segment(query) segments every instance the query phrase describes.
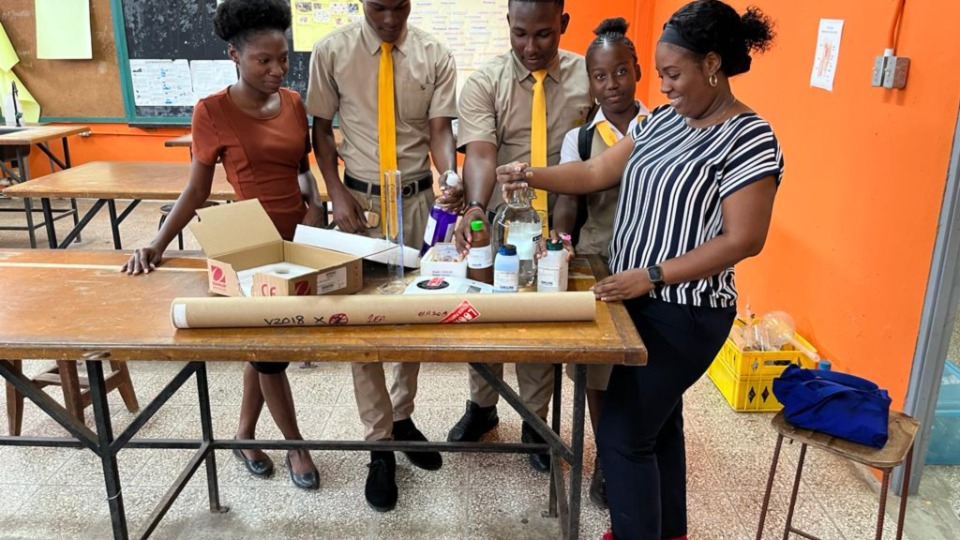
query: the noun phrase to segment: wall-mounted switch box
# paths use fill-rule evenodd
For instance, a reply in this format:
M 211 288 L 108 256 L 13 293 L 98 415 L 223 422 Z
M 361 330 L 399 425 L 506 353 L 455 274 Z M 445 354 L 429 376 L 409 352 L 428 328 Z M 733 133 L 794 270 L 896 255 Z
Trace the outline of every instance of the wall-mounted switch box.
M 874 87 L 880 87 L 883 85 L 883 81 L 885 62 L 887 57 L 880 55 L 875 58 L 874 66 L 872 72 L 871 85 Z
M 886 57 L 883 73 L 883 87 L 890 89 L 903 89 L 906 85 L 910 63 L 910 59 L 906 57 L 894 56 Z

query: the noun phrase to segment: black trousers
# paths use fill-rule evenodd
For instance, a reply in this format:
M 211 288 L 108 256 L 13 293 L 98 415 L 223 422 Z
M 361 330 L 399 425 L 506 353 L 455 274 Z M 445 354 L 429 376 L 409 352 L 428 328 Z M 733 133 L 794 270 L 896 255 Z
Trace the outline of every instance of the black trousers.
M 686 462 L 682 410 L 682 394 L 704 374 L 726 339 L 735 316 L 735 308 L 696 307 L 669 303 L 644 297 L 626 302 L 627 308 L 648 351 L 648 365 L 643 367 L 615 366 L 605 398 L 597 436 L 598 451 L 605 477 L 614 538 L 620 540 L 656 540 L 685 536 L 687 531 L 686 494 Z
M 289 364 L 288 362 L 250 362 L 251 366 L 260 374 L 275 375 L 283 372 L 288 368 Z

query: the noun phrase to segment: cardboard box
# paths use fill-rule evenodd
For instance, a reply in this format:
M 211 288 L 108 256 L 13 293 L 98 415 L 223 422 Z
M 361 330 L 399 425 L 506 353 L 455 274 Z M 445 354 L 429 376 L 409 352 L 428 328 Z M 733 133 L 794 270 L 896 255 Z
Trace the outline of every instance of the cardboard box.
M 425 253 L 420 262 L 420 275 L 423 277 L 445 277 L 466 278 L 467 272 L 467 260 L 462 254 L 458 253 L 455 245 L 451 243 L 438 243 L 432 247 Z
M 257 273 L 253 276 L 252 296 L 303 296 L 321 294 L 353 294 L 362 288 L 362 263 L 356 256 L 282 240 L 271 219 L 256 199 L 225 205 L 220 205 L 197 210 L 200 221 L 191 223 L 189 227 L 207 255 L 208 277 L 210 293 L 228 296 L 243 296 L 237 273 L 258 267 L 269 267 L 284 262 L 316 269 L 317 271 L 295 277 L 285 277 L 274 272 Z

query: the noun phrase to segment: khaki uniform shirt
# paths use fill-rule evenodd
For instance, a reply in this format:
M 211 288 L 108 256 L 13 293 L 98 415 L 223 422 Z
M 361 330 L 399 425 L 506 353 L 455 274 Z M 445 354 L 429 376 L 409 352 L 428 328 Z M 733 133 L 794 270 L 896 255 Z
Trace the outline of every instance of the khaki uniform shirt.
M 493 59 L 469 77 L 461 91 L 459 103 L 458 146 L 462 147 L 472 142 L 488 142 L 496 145 L 498 166 L 514 161 L 530 162 L 530 135 L 534 77 L 512 51 Z M 584 57 L 561 50 L 555 60 L 548 68 L 548 75 L 544 82 L 547 105 L 548 166 L 559 164 L 561 147 L 566 133 L 571 129 L 584 124 L 591 105 L 589 94 L 589 83 Z M 492 211 L 502 200 L 499 189 L 495 189 L 488 208 Z
M 381 42 L 373 28 L 364 20 L 332 33 L 315 44 L 312 54 L 306 104 L 307 111 L 316 117 L 332 120 L 338 112 L 343 140 L 339 152 L 348 174 L 358 179 L 379 185 L 378 82 Z M 395 45 L 393 52 L 397 150 L 398 166 L 407 182 L 431 175 L 429 159 L 429 119 L 440 117 L 456 118 L 456 69 L 454 57 L 435 37 L 409 25 Z

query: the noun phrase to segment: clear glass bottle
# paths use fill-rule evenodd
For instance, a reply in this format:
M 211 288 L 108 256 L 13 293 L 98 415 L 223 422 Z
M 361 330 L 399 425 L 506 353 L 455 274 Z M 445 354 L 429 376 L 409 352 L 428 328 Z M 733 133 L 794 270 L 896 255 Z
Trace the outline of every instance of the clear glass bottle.
M 536 246 L 542 236 L 542 223 L 538 214 L 532 207 L 531 203 L 535 195 L 532 189 L 528 189 L 512 191 L 505 202 L 498 210 L 493 223 L 493 239 L 495 251 L 505 244 L 510 244 L 516 246 L 517 254 L 520 260 L 519 281 L 519 287 L 525 287 L 533 285 L 536 280 Z

